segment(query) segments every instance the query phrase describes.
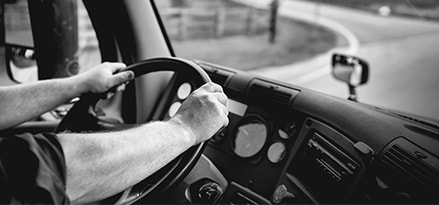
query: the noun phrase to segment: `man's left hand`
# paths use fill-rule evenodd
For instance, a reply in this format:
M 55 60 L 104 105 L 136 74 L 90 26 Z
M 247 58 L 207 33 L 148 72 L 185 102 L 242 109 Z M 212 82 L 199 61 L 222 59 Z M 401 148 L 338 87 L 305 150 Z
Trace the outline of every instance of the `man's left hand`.
M 76 76 L 81 86 L 84 86 L 84 92 L 98 93 L 102 93 L 106 92 L 112 88 L 116 86 L 116 92 L 125 90 L 125 84 L 136 77 L 132 71 L 124 71 L 126 65 L 122 63 L 113 63 L 105 62 L 87 71 Z

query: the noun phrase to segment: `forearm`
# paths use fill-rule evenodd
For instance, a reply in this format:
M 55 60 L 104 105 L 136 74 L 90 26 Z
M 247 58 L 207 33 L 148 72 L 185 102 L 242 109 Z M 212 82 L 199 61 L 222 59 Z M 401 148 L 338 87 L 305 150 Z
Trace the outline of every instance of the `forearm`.
M 193 134 L 182 124 L 175 121 L 169 121 L 167 122 L 154 122 L 129 130 L 117 132 L 86 134 L 60 134 L 59 136 L 65 155 L 67 167 L 67 194 L 73 202 L 84 203 L 103 199 L 113 195 L 135 184 L 158 170 L 187 149 L 195 143 Z
M 87 92 L 96 93 L 103 93 L 116 86 L 122 86 L 117 89 L 122 91 L 123 85 L 134 78 L 134 72 L 122 72 L 115 74 L 125 68 L 125 64 L 119 63 L 103 63 L 88 71 L 72 77 L 60 79 L 55 79 L 8 87 L 0 87 L 0 130 L 14 126 L 36 117 L 66 102 Z
M 75 78 L 67 78 L 63 79 L 55 79 L 20 85 L 7 87 L 0 87 L 0 114 L 0 130 L 15 126 L 40 115 L 82 94 L 85 90 L 84 86 L 77 82 Z

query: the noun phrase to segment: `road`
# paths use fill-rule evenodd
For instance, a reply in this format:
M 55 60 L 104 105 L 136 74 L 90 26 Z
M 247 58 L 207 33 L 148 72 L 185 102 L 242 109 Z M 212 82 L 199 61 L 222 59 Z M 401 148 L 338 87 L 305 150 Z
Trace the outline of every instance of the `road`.
M 340 26 L 345 28 L 343 35 L 353 35 L 354 39 L 350 48 L 337 48 L 333 50 L 356 55 L 368 61 L 370 65 L 370 81 L 365 85 L 358 88 L 359 101 L 369 104 L 431 118 L 439 121 L 439 22 L 426 21 L 393 16 L 386 17 L 377 15 L 369 12 L 351 9 L 294 0 L 284 0 L 279 11 L 281 15 L 293 18 L 307 16 L 305 20 L 319 23 L 323 22 L 323 26 Z M 325 93 L 345 98 L 348 94 L 347 86 L 333 79 L 330 74 L 329 61 L 330 52 L 300 64 L 279 67 L 265 68 L 255 71 L 255 73 L 312 89 Z M 253 5 L 261 7 L 266 6 L 267 0 L 251 0 Z M 340 32 L 340 28 L 335 28 L 336 32 Z M 335 25 L 328 24 L 324 22 L 331 22 Z

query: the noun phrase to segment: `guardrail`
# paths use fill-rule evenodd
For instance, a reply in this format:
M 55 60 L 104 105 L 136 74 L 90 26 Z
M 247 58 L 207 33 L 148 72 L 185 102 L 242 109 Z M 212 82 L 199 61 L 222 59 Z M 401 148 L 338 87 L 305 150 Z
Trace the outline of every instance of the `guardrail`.
M 269 26 L 269 12 L 265 10 L 250 8 L 221 8 L 206 9 L 188 8 L 166 8 L 161 11 L 161 16 L 167 31 L 171 39 L 181 40 L 207 38 L 217 38 L 234 35 L 252 35 L 267 31 Z

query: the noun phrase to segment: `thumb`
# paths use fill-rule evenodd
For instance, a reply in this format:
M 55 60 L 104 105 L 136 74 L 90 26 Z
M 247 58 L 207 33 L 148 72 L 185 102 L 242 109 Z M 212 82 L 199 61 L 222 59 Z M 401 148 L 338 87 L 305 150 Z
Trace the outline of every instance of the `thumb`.
M 118 73 L 113 76 L 113 85 L 111 86 L 121 85 L 119 84 L 125 83 L 129 81 L 134 79 L 135 76 L 133 72 L 131 71 L 124 71 L 119 73 Z

